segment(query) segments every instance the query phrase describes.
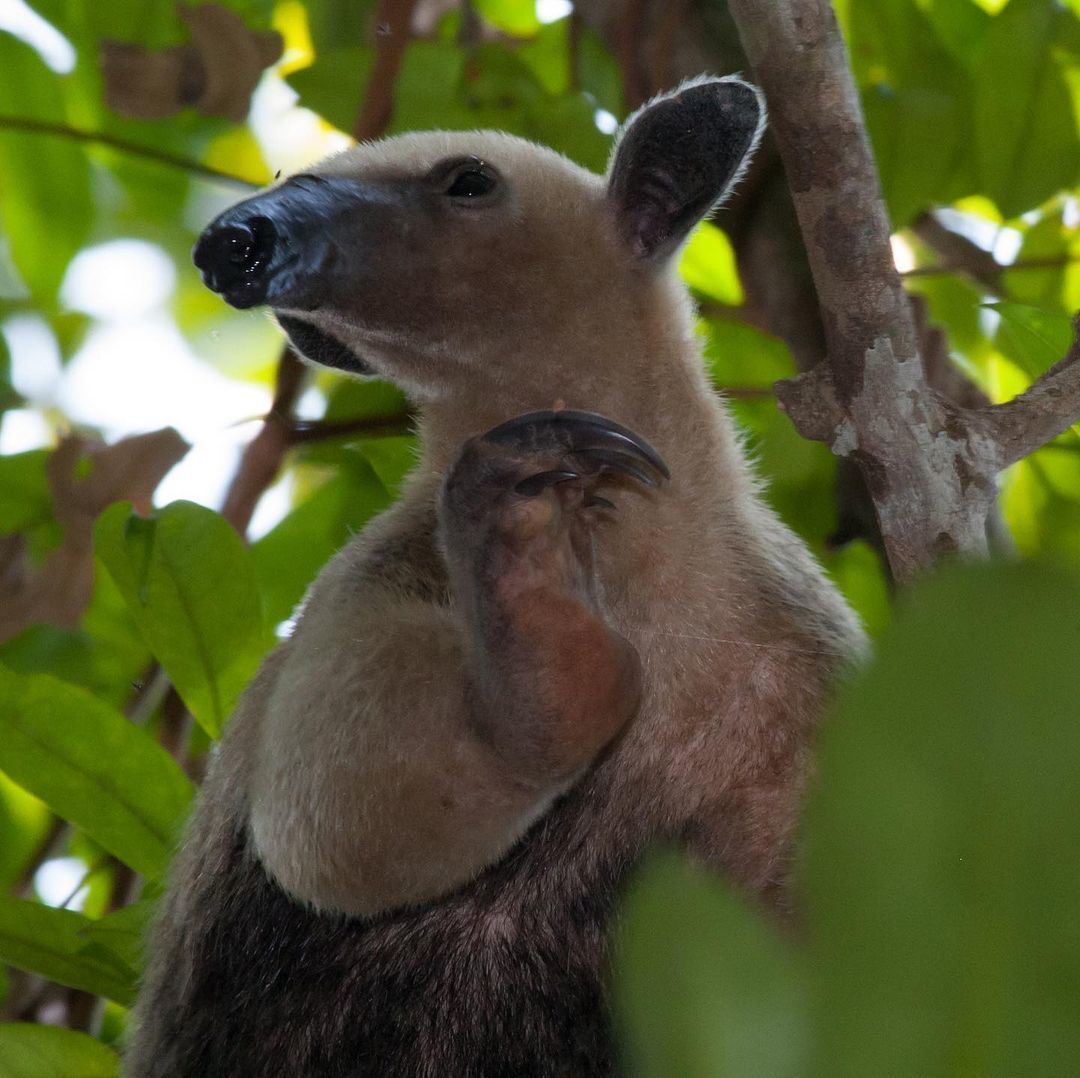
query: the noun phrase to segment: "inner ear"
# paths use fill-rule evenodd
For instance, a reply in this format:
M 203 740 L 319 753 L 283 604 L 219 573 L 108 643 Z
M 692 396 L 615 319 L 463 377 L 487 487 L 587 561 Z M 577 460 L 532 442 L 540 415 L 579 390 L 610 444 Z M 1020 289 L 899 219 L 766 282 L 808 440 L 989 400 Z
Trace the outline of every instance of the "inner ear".
M 747 164 L 764 128 L 764 105 L 759 90 L 737 78 L 695 80 L 649 102 L 626 122 L 615 150 L 609 173 L 609 196 L 614 206 L 620 230 L 636 258 L 660 260 L 673 253 L 696 223 L 724 198 Z
M 369 375 L 375 373 L 369 364 L 344 344 L 310 323 L 295 317 L 277 314 L 277 321 L 299 353 L 312 362 L 356 374 Z

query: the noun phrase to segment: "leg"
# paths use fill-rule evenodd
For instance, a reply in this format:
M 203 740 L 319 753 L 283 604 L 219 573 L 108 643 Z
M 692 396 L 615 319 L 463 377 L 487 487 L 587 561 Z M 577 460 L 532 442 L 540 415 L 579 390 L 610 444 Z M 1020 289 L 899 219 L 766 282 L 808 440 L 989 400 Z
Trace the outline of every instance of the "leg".
M 262 862 L 292 895 L 321 909 L 364 915 L 439 898 L 498 860 L 620 730 L 638 705 L 638 656 L 602 617 L 591 566 L 592 517 L 610 505 L 594 492 L 600 482 L 654 481 L 650 454 L 601 422 L 522 418 L 469 443 L 448 478 L 439 509 L 439 532 L 453 603 L 448 607 L 383 586 L 366 573 L 362 555 L 345 552 L 320 575 L 293 636 L 272 693 L 258 711 L 250 786 L 251 833 Z
M 593 527 L 597 516 L 615 508 L 595 488 L 625 481 L 655 485 L 667 471 L 659 457 L 636 436 L 600 417 L 578 412 L 541 412 L 518 418 L 469 443 L 447 478 L 440 513 L 440 530 L 454 597 L 466 625 L 468 674 L 472 691 L 472 718 L 478 733 L 522 780 L 542 787 L 571 780 L 615 737 L 637 707 L 640 691 L 639 660 L 631 645 L 605 623 L 592 568 Z

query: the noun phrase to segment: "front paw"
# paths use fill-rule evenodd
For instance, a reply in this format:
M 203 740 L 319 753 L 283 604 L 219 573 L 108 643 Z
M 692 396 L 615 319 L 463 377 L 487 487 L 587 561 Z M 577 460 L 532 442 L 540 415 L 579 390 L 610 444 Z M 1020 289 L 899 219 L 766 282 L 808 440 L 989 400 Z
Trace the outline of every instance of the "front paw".
M 459 459 L 449 473 L 444 489 L 444 503 L 453 513 L 475 521 L 496 511 L 510 512 L 513 517 L 545 523 L 559 506 L 564 510 L 614 509 L 612 501 L 598 493 L 600 487 L 624 487 L 654 488 L 671 475 L 659 453 L 636 433 L 596 413 L 563 410 L 534 412 L 515 417 L 467 443 Z

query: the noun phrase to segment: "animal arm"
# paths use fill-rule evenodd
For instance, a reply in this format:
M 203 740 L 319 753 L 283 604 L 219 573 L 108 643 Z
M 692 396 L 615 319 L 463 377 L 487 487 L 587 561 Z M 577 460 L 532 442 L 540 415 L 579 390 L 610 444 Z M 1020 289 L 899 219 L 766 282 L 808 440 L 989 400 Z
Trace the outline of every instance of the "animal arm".
M 309 617 L 289 643 L 289 653 L 264 715 L 252 784 L 251 831 L 260 857 L 288 892 L 318 908 L 367 915 L 432 899 L 467 881 L 509 848 L 555 793 L 523 780 L 476 732 L 470 719 L 461 627 L 451 611 L 428 602 L 389 595 L 371 586 L 354 589 L 346 601 L 335 604 L 349 631 L 334 641 L 326 638 L 327 618 Z
M 253 780 L 252 831 L 259 854 L 288 892 L 319 907 L 366 915 L 447 895 L 498 859 L 616 735 L 638 707 L 641 679 L 637 653 L 603 619 L 592 563 L 594 515 L 612 507 L 592 489 L 616 474 L 643 485 L 655 484 L 663 466 L 653 451 L 608 421 L 582 413 L 535 413 L 469 443 L 448 478 L 438 514 L 450 590 L 450 606 L 406 596 L 378 585 L 359 589 L 336 573 L 321 582 L 292 641 L 268 707 Z M 377 675 L 389 667 L 397 673 L 392 683 Z

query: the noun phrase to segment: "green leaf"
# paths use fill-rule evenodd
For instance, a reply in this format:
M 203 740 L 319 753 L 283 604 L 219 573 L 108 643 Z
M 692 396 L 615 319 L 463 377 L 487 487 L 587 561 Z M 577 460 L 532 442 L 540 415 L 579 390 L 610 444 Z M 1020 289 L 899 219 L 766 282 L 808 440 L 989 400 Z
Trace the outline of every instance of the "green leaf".
M 679 269 L 684 282 L 698 293 L 724 304 L 735 306 L 743 302 L 744 296 L 739 279 L 732 246 L 724 231 L 705 221 L 695 229 L 682 252 Z
M 354 454 L 354 466 L 345 470 L 320 487 L 253 546 L 252 550 L 268 620 L 275 624 L 288 618 L 319 571 L 336 552 L 377 513 L 392 502 L 386 489 L 366 460 Z
M 809 822 L 806 879 L 817 1064 L 804 1072 L 834 1078 L 891 1074 L 938 1078 L 957 1075 L 1071 1075 L 1080 1056 L 1080 925 L 1075 912 L 1080 890 L 1080 816 L 1075 809 L 1080 757 L 1079 581 L 1062 571 L 1033 563 L 951 567 L 915 587 L 880 643 L 878 657 L 843 693 L 837 713 L 825 724 Z
M 134 515 L 124 502 L 112 506 L 99 518 L 95 531 L 96 549 L 121 592 L 149 647 L 164 667 L 188 708 L 211 737 L 219 736 L 239 696 L 273 640 L 265 627 L 253 562 L 239 536 L 219 514 L 193 503 L 179 500 L 149 519 Z
M 47 807 L 0 771 L 0 890 L 12 888 L 28 869 L 35 855 L 46 841 L 54 817 Z
M 5 1078 L 115 1078 L 119 1073 L 119 1058 L 113 1050 L 89 1035 L 60 1027 L 25 1023 L 0 1024 L 0 1074 Z
M 1073 337 L 1071 320 L 1067 315 L 1021 304 L 1001 301 L 984 305 L 1000 313 L 1001 319 L 994 341 L 1006 356 L 1014 361 L 1032 378 L 1037 377 L 1065 356 Z
M 1016 255 L 1020 268 L 1006 271 L 1004 275 L 1004 290 L 1013 301 L 1068 314 L 1075 309 L 1074 297 L 1068 295 L 1068 277 L 1075 274 L 1076 263 L 1080 263 L 1080 230 L 1065 223 L 1065 206 L 1058 206 L 1043 215 L 1025 231 L 1021 246 Z M 1058 264 L 1037 268 L 1023 264 L 1041 259 L 1058 260 Z
M 541 25 L 533 38 L 517 50 L 517 57 L 527 64 L 545 91 L 553 96 L 565 94 L 571 90 L 572 74 L 571 70 L 570 19 L 564 18 L 546 25 Z
M 419 41 L 411 44 L 404 57 L 395 86 L 395 101 L 390 133 L 439 128 L 454 130 L 468 130 L 491 125 L 488 120 L 473 103 L 463 98 L 466 58 L 464 51 L 452 42 Z
M 621 1020 L 631 1075 L 690 1078 L 762 1075 L 778 1078 L 800 1074 L 806 1050 L 803 994 L 800 979 L 779 937 L 761 918 L 712 877 L 687 865 L 682 857 L 668 856 L 652 861 L 627 896 L 617 940 L 614 984 L 616 1009 Z
M 106 997 L 129 1006 L 135 997 L 135 974 L 128 966 L 106 953 L 86 956 L 82 931 L 92 923 L 90 919 L 74 911 L 49 907 L 35 902 L 0 894 L 0 961 L 21 969 L 37 973 L 57 983 Z
M 417 442 L 413 436 L 393 436 L 363 440 L 359 445 L 360 451 L 365 459 L 371 466 L 386 490 L 395 497 L 399 494 L 406 477 L 415 468 L 417 459 Z
M 849 37 L 853 64 L 863 95 L 867 123 L 894 226 L 901 227 L 929 205 L 965 193 L 956 187 L 963 168 L 968 142 L 956 133 L 970 126 L 970 92 L 968 80 L 959 63 L 938 42 L 928 18 L 912 0 L 856 0 L 851 4 Z
M 491 25 L 509 35 L 520 37 L 530 37 L 537 32 L 541 25 L 537 17 L 535 0 L 474 0 L 474 5 L 478 13 Z
M 130 969 L 141 969 L 143 960 L 143 944 L 156 907 L 153 901 L 142 899 L 87 924 L 78 932 L 84 944 L 80 954 L 100 954 L 104 949 Z
M 939 43 L 966 66 L 970 67 L 976 61 L 983 37 L 991 21 L 987 13 L 972 2 L 958 3 L 954 0 L 918 0 L 919 5 L 932 25 Z
M 111 707 L 84 690 L 44 674 L 22 675 L 0 668 L 0 769 L 63 817 L 78 825 L 109 851 L 141 873 L 155 878 L 163 873 L 193 792 L 190 782 L 173 758 L 141 729 Z
M 359 44 L 320 51 L 314 64 L 290 75 L 287 80 L 300 96 L 302 105 L 311 109 L 342 131 L 353 131 L 362 89 L 366 85 L 374 60 L 374 51 Z
M 0 534 L 13 534 L 38 524 L 44 523 L 52 518 L 52 499 L 46 468 L 51 451 L 42 449 L 0 457 Z
M 1034 208 L 1050 196 L 1075 184 L 1080 170 L 1080 140 L 1072 95 L 1055 46 L 1075 18 L 1051 0 L 1013 0 L 992 20 L 974 76 L 975 94 L 974 102 L 975 142 L 982 191 L 994 200 L 1007 218 Z
M 618 65 L 598 35 L 587 27 L 582 27 L 578 41 L 578 76 L 581 89 L 593 99 L 597 106 L 620 118 L 625 117 L 626 109 L 623 94 L 622 76 Z

